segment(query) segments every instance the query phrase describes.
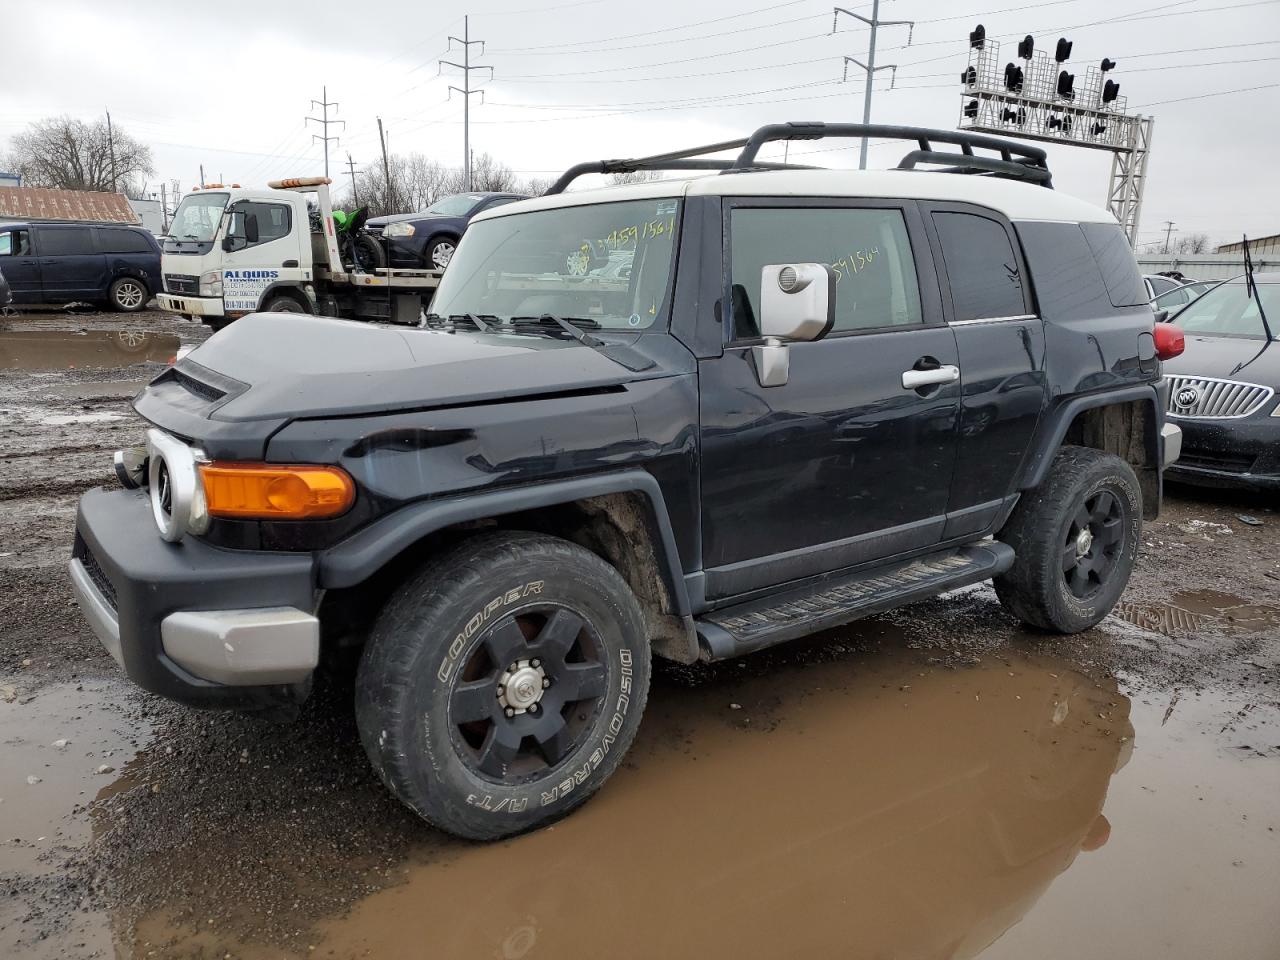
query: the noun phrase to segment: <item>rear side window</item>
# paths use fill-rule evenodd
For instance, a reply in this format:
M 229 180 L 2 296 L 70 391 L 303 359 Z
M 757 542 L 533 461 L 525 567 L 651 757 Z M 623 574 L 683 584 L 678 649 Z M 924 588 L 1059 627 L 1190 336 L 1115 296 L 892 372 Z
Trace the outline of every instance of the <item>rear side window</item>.
M 55 256 L 88 255 L 96 252 L 89 227 L 41 227 L 38 232 L 39 256 Z
M 122 229 L 98 228 L 97 233 L 99 251 L 106 254 L 121 253 L 152 253 L 153 249 L 147 237 L 137 231 Z
M 1147 304 L 1149 300 L 1132 249 L 1122 228 L 1117 224 L 1105 224 L 1083 223 L 1080 227 L 1099 267 L 1111 302 L 1113 306 L 1131 306 Z M 1157 288 L 1156 293 L 1163 292 Z
M 922 323 L 922 316 L 918 283 L 903 212 L 890 208 L 737 208 L 732 211 L 730 236 L 732 309 L 735 340 L 759 337 L 759 308 L 762 266 L 802 262 L 822 263 L 831 266 L 837 275 L 834 332 Z
M 932 217 L 940 238 L 954 309 L 954 319 L 960 321 L 1024 316 L 1028 313 L 1023 279 L 1018 261 L 1006 230 L 999 222 L 974 214 L 946 212 L 935 212 Z

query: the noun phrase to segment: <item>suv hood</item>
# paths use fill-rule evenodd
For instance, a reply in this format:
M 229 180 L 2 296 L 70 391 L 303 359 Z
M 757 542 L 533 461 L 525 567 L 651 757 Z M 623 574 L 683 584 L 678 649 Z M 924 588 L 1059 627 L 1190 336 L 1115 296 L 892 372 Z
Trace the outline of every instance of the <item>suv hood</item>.
M 589 346 L 552 336 L 427 330 L 289 314 L 252 314 L 238 320 L 185 356 L 170 373 L 160 375 L 134 402 L 142 416 L 158 421 L 165 418 L 157 403 L 167 394 L 169 404 L 192 409 L 189 400 L 174 404 L 174 390 L 181 389 L 208 404 L 205 416 L 213 422 L 270 421 L 379 413 L 396 410 L 455 406 L 495 400 L 614 387 L 637 379 L 665 376 L 675 372 L 660 359 L 642 373 L 632 371 Z

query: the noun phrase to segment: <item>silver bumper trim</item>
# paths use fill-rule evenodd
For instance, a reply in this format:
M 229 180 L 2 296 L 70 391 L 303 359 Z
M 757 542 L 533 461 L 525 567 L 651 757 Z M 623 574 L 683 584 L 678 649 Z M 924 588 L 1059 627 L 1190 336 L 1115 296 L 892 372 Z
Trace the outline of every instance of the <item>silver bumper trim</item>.
M 1167 468 L 1179 459 L 1182 445 L 1182 431 L 1179 426 L 1166 423 L 1161 430 L 1162 467 Z
M 91 578 L 80 560 L 73 557 L 69 564 L 69 573 L 74 594 L 87 621 L 101 643 L 117 664 L 123 667 L 122 651 L 118 616 Z
M 185 670 L 204 680 L 229 685 L 256 685 L 296 683 L 306 679 L 319 663 L 319 619 L 293 607 L 275 607 L 248 610 L 182 611 L 170 614 L 161 622 L 161 640 L 166 655 Z

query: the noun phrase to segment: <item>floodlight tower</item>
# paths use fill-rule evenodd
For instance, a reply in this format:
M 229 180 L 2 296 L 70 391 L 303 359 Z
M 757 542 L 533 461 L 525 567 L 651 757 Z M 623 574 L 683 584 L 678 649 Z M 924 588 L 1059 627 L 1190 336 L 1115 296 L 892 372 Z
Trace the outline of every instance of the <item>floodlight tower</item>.
M 981 23 L 969 35 L 969 64 L 961 74 L 962 96 L 959 128 L 1108 151 L 1113 155 L 1106 205 L 1123 227 L 1132 245 L 1136 240 L 1152 137 L 1153 118 L 1127 112 L 1127 100 L 1119 96 L 1120 85 L 1108 76 L 1117 62 L 1105 57 L 1098 67 L 1088 67 L 1082 85 L 1065 67 L 1074 45 L 1064 37 L 1057 40 L 1052 61 L 1046 52 L 1036 50 L 1034 38 L 1028 35 L 1017 44 L 1017 62 L 1010 61 L 1001 66 L 1000 43 L 989 39 Z

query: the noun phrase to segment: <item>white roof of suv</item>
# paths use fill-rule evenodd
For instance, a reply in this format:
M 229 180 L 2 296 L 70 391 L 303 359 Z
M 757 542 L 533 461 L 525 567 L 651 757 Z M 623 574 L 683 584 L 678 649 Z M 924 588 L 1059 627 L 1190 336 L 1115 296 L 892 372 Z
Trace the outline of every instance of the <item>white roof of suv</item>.
M 509 204 L 478 215 L 476 221 L 529 211 L 608 202 L 690 196 L 769 196 L 875 198 L 898 198 L 966 202 L 999 211 L 1011 220 L 1104 223 L 1118 222 L 1104 209 L 1043 186 L 997 177 L 923 171 L 895 170 L 788 169 L 708 175 L 572 191 Z

